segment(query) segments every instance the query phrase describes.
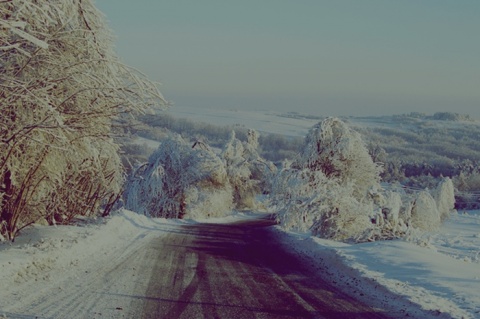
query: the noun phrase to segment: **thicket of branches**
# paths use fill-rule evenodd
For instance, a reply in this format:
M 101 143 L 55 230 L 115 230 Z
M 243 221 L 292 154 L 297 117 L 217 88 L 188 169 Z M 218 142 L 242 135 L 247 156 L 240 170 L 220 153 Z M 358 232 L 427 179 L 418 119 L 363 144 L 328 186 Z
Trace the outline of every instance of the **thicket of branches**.
M 480 132 L 480 126 L 467 115 L 461 115 L 454 113 L 436 113 L 431 116 L 418 113 L 384 117 L 346 118 L 345 121 L 359 132 L 367 145 L 371 157 L 377 162 L 382 162 L 384 169 L 381 175 L 383 181 L 394 183 L 399 182 L 407 186 L 418 188 L 434 188 L 443 177 L 451 177 L 457 191 L 456 208 L 480 208 L 480 202 L 477 195 L 480 191 L 480 143 L 478 139 Z M 153 139 L 163 138 L 167 129 L 179 133 L 185 138 L 189 136 L 203 137 L 211 146 L 220 147 L 227 141 L 232 127 L 214 125 L 175 118 L 169 115 L 158 114 L 141 118 L 137 133 L 142 136 Z M 300 150 L 301 139 L 273 134 L 262 134 L 259 140 L 259 154 L 268 160 L 279 162 L 286 159 L 293 159 Z M 299 114 L 294 111 L 280 116 L 309 120 L 325 118 Z M 236 127 L 237 138 L 245 142 L 247 129 L 242 127 Z M 377 124 L 366 126 L 358 123 L 365 121 Z
M 122 64 L 112 50 L 112 39 L 102 14 L 96 9 L 91 0 L 14 0 L 0 1 L 0 235 L 12 240 L 22 227 L 44 218 L 50 223 L 66 223 L 75 215 L 86 215 L 96 213 L 101 206 L 108 211 L 119 195 L 123 181 L 120 161 L 117 151 L 118 147 L 112 139 L 112 129 L 118 118 L 132 111 L 142 111 L 154 105 L 163 105 L 164 101 L 155 84 L 146 80 L 144 76 Z

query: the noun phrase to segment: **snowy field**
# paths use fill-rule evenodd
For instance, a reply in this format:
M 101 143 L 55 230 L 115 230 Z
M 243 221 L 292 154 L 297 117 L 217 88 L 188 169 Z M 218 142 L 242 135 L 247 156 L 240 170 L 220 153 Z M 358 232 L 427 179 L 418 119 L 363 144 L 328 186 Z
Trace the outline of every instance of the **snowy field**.
M 234 126 L 235 125 L 254 129 L 260 132 L 279 134 L 289 136 L 297 136 L 304 137 L 308 132 L 311 127 L 322 120 L 318 115 L 302 114 L 294 112 L 281 112 L 262 110 L 231 110 L 208 108 L 199 108 L 175 106 L 170 109 L 166 112 L 174 117 L 216 125 Z M 447 127 L 453 129 L 460 127 L 467 127 L 471 126 L 478 130 L 479 122 L 449 121 L 427 120 L 428 121 L 410 119 L 411 123 L 406 123 L 391 116 L 371 116 L 369 117 L 341 117 L 341 119 L 353 128 L 358 127 L 362 128 L 371 127 L 382 128 L 386 127 L 391 128 L 396 128 L 407 131 L 415 131 L 419 125 L 422 127 Z
M 279 115 L 283 114 L 267 111 L 223 110 L 204 108 L 200 109 L 174 106 L 167 113 L 177 118 L 182 118 L 200 122 L 208 123 L 214 125 L 236 125 L 243 126 L 254 129 L 260 132 L 264 132 L 280 134 L 288 136 L 305 136 L 310 128 L 320 120 L 285 117 Z
M 438 318 L 480 318 L 480 211 L 470 211 L 452 216 L 439 231 L 423 236 L 414 242 L 399 240 L 376 242 L 352 245 L 325 240 L 275 229 L 279 239 L 293 250 L 303 255 L 305 262 L 315 263 L 322 272 L 327 271 L 332 280 L 368 302 L 371 295 L 382 296 L 379 306 L 398 306 L 411 314 L 415 314 L 414 305 L 438 312 Z M 108 218 L 82 222 L 77 226 L 60 226 L 56 227 L 36 226 L 24 231 L 15 243 L 0 243 L 0 316 L 7 318 L 33 318 L 31 309 L 25 309 L 25 305 L 36 305 L 37 309 L 58 317 L 55 311 L 67 311 L 75 317 L 81 317 L 86 306 L 90 314 L 97 313 L 103 317 L 128 316 L 125 298 L 120 297 L 125 290 L 134 289 L 131 276 L 139 276 L 135 281 L 146 280 L 150 277 L 149 272 L 128 274 L 121 278 L 115 278 L 113 290 L 118 289 L 118 295 L 107 298 L 100 298 L 89 293 L 78 294 L 77 290 L 86 289 L 83 284 L 91 286 L 96 281 L 104 281 L 110 271 L 107 267 L 128 258 L 130 253 L 143 247 L 149 238 L 165 235 L 188 221 L 176 221 L 160 219 L 149 219 L 128 211 L 121 211 Z M 232 222 L 240 219 L 253 218 L 252 214 L 237 214 L 226 218 L 210 220 L 215 223 Z M 70 295 L 75 296 L 76 300 L 69 300 Z M 56 290 L 58 295 L 52 294 Z

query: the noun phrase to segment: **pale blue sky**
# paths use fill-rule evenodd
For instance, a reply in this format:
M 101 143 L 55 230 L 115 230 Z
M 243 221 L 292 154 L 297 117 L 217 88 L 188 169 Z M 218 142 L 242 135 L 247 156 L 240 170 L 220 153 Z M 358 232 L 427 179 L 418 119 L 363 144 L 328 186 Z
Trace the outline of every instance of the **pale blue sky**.
M 415 111 L 429 113 L 448 111 L 470 114 L 480 120 L 480 0 L 283 0 L 96 0 L 97 7 L 105 14 L 117 38 L 117 52 L 126 63 L 139 69 L 153 80 L 161 82 L 163 94 L 176 105 L 202 107 L 299 111 L 317 115 L 372 115 L 399 114 Z

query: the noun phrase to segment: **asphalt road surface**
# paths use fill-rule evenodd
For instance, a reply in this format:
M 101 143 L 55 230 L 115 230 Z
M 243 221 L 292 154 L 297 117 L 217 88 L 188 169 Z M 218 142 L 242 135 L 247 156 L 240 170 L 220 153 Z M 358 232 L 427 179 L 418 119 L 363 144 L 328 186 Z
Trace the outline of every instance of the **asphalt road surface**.
M 205 224 L 185 225 L 177 232 L 172 232 L 168 236 L 152 240 L 146 249 L 153 268 L 146 293 L 136 311 L 143 309 L 143 318 L 223 318 L 230 319 L 243 318 L 247 319 L 256 318 L 385 318 L 389 315 L 380 309 L 374 309 L 358 302 L 321 278 L 294 254 L 288 252 L 274 240 L 273 235 L 267 228 L 274 223 L 268 216 L 262 219 L 238 222 L 230 224 Z

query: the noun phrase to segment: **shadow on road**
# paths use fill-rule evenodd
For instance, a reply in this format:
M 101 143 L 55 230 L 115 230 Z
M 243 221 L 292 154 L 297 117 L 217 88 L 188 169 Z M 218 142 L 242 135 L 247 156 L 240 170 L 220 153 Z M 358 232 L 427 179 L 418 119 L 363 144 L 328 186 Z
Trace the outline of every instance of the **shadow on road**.
M 213 224 L 203 223 L 181 226 L 181 231 L 152 243 L 151 251 L 158 255 L 146 297 L 129 296 L 133 298 L 143 298 L 145 313 L 143 318 L 336 318 L 387 318 L 386 312 L 363 305 L 317 275 L 298 255 L 290 253 L 276 241 L 270 227 L 276 223 L 270 214 L 261 218 L 241 221 L 228 224 Z

